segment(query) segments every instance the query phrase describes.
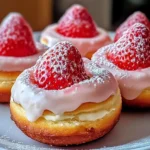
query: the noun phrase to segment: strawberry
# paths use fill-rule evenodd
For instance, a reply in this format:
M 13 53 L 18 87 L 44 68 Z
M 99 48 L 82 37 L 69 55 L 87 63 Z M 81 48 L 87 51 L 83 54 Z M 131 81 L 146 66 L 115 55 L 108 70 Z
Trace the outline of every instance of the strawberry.
M 139 23 L 137 23 L 132 26 L 126 31 L 124 33 L 122 37 L 114 44 L 113 48 L 112 48 L 108 51 L 106 55 L 109 60 L 120 68 L 126 70 L 135 70 L 150 67 L 150 31 L 148 27 L 143 24 Z
M 124 31 L 125 31 L 131 26 L 136 23 L 141 23 L 145 25 L 150 29 L 150 23 L 148 19 L 145 15 L 146 14 L 141 13 L 143 12 L 138 11 L 134 13 L 126 19 L 126 21 L 120 25 L 116 31 L 116 35 L 115 36 L 114 41 L 116 41 L 122 36 Z
M 88 12 L 87 9 L 79 5 L 73 5 L 70 9 L 69 8 L 60 20 L 58 24 L 57 31 L 59 33 L 63 35 L 63 36 L 77 38 L 88 38 L 97 36 L 98 34 L 95 23 L 94 22 L 92 18 Z
M 56 90 L 63 89 L 81 81 L 82 81 L 89 78 L 88 77 L 85 72 L 84 67 L 84 65 L 81 56 L 79 52 L 73 45 L 68 42 L 65 42 L 63 41 L 58 43 L 48 50 L 43 55 L 37 62 L 34 68 L 33 74 L 34 82 L 41 88 L 43 88 L 47 90 Z
M 33 39 L 32 35 L 32 31 L 29 25 L 28 24 L 20 14 L 16 13 L 10 13 L 4 20 L 1 25 L 0 32 L 0 55 L 3 56 L 7 56 L 22 57 L 32 55 L 36 53 L 38 53 L 37 52 Z

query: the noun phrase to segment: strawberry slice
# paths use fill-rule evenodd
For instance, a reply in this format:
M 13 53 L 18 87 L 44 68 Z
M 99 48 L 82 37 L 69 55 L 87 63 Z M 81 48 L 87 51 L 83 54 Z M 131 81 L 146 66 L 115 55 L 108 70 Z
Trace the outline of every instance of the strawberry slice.
M 145 15 L 146 14 L 141 13 L 143 12 L 138 11 L 134 13 L 125 20 L 125 22 L 124 22 L 120 25 L 116 31 L 116 35 L 115 36 L 114 41 L 116 41 L 122 36 L 124 31 L 125 31 L 131 26 L 136 23 L 141 23 L 145 25 L 150 29 L 150 23 L 148 19 Z
M 38 53 L 37 52 L 33 39 L 32 34 L 32 30 L 31 28 L 21 15 L 17 13 L 10 13 L 4 20 L 1 25 L 0 32 L 0 55 L 3 56 L 7 56 L 22 57 L 32 55 L 36 53 Z
M 88 77 L 85 72 L 84 67 L 84 65 L 81 56 L 79 52 L 73 45 L 68 42 L 65 42 L 63 41 L 58 43 L 51 48 L 45 53 L 43 55 L 37 62 L 37 63 L 34 68 L 33 74 L 34 82 L 39 86 L 37 87 L 43 88 L 49 90 L 56 90 L 63 89 L 81 81 L 82 81 L 89 78 Z
M 107 56 L 108 59 L 120 68 L 126 70 L 135 70 L 150 67 L 150 31 L 148 27 L 143 24 L 139 23 L 136 23 L 127 30 L 119 40 L 115 43 L 113 48 L 112 49 L 108 51 Z
M 98 34 L 95 23 L 90 15 L 87 10 L 87 9 L 79 5 L 73 5 L 70 9 L 69 8 L 60 20 L 58 24 L 57 31 L 58 33 L 62 34 L 62 35 L 67 37 L 82 38 L 88 38 L 97 36 Z

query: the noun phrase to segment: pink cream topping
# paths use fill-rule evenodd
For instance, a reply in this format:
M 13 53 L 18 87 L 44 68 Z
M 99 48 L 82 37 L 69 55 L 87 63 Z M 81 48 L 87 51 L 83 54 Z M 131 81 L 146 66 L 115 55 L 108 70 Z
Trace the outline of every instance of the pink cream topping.
M 0 56 L 0 71 L 22 71 L 34 65 L 41 54 L 42 55 L 48 48 L 49 47 L 42 45 L 44 44 L 36 43 L 36 47 L 38 52 L 35 54 L 30 56 L 22 57 L 13 57 L 7 56 L 9 57 L 4 56 Z
M 100 33 L 98 35 L 92 38 L 76 38 L 66 37 L 60 34 L 56 31 L 57 25 L 58 24 L 53 24 L 55 25 L 51 25 L 46 28 L 43 32 L 41 36 L 41 42 L 44 43 L 43 40 L 46 39 L 48 43 L 46 44 L 50 47 L 52 46 L 59 41 L 69 41 L 74 45 L 75 45 L 80 52 L 82 56 L 84 56 L 88 53 L 90 52 L 94 52 L 99 49 L 99 48 L 108 44 L 112 43 L 112 42 L 106 31 L 100 28 L 99 28 L 96 30 Z
M 27 117 L 29 121 L 34 121 L 41 117 L 45 109 L 53 112 L 54 114 L 59 115 L 63 114 L 65 112 L 73 111 L 78 108 L 78 107 L 84 103 L 89 102 L 93 102 L 97 103 L 105 101 L 108 98 L 112 95 L 115 95 L 117 91 L 118 87 L 117 83 L 113 75 L 106 70 L 98 67 L 92 62 L 89 60 L 85 58 L 83 58 L 83 59 L 87 73 L 91 78 L 80 82 L 61 90 L 47 90 L 40 88 L 33 84 L 29 81 L 30 71 L 31 73 L 32 69 L 33 68 L 25 70 L 17 79 L 13 87 L 12 88 L 12 100 L 21 105 L 24 109 L 26 113 Z
M 127 70 L 124 70 L 120 68 L 108 60 L 106 56 L 106 53 L 110 51 L 109 50 L 114 48 L 114 44 L 112 44 L 107 46 L 106 46 L 100 49 L 93 55 L 92 60 L 92 61 L 98 65 L 98 66 L 103 67 L 108 70 L 115 76 L 118 81 L 120 89 L 121 89 L 121 93 L 124 98 L 128 100 L 132 100 L 139 96 L 142 91 L 147 88 L 150 88 L 150 68 L 139 69 L 131 71 Z

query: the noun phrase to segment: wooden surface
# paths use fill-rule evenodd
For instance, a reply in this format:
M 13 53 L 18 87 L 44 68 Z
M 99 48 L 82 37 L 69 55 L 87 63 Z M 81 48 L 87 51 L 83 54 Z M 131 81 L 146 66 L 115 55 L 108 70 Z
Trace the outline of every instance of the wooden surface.
M 3 1 L 1 0 L 0 3 L 0 21 L 10 12 L 18 12 L 22 14 L 27 20 L 32 27 L 34 31 L 42 30 L 44 28 L 49 24 L 51 23 L 52 19 L 52 0 L 7 0 Z

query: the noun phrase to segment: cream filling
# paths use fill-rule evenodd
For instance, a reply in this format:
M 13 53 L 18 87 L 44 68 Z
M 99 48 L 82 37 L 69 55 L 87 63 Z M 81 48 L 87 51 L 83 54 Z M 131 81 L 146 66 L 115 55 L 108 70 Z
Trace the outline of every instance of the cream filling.
M 57 114 L 59 115 L 51 114 L 46 114 L 42 116 L 44 118 L 49 121 L 60 121 L 69 120 L 76 119 L 80 121 L 96 121 L 96 120 L 104 118 L 105 116 L 111 113 L 116 110 L 116 108 L 119 103 L 121 96 L 120 98 L 120 94 L 119 89 L 114 96 L 110 99 L 108 100 L 111 101 L 111 105 L 110 108 L 104 108 L 96 109 L 92 111 L 89 110 L 89 112 L 84 112 L 84 111 L 77 114 Z
M 78 118 L 79 121 L 94 121 L 100 119 L 101 119 L 116 109 L 114 108 L 109 109 L 111 110 L 102 110 L 95 112 L 87 113 L 83 113 L 76 115 L 49 115 L 51 114 L 47 115 L 43 115 L 44 118 L 49 121 L 60 121 L 70 119 Z

